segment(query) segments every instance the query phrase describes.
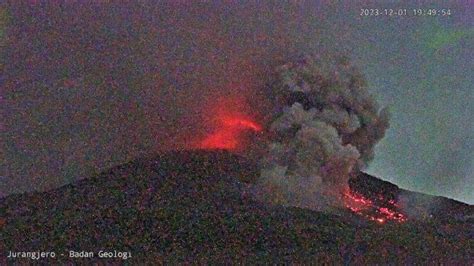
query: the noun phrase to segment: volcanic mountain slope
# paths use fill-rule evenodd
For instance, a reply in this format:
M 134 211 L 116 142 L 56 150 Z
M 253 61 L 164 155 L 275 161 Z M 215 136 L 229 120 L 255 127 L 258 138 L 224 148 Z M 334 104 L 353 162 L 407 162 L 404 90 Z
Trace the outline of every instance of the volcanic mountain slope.
M 47 192 L 12 195 L 0 200 L 0 209 L 4 210 L 1 227 L 2 262 L 10 251 L 55 251 L 58 256 L 50 261 L 62 262 L 70 260 L 67 255 L 70 250 L 95 252 L 95 257 L 80 259 L 87 263 L 95 261 L 109 262 L 113 260 L 96 257 L 100 250 L 130 251 L 132 255 L 127 262 L 226 262 L 239 261 L 268 263 L 285 261 L 300 262 L 370 263 L 423 263 L 436 262 L 470 264 L 474 261 L 473 222 L 473 206 L 438 197 L 432 197 L 402 190 L 394 185 L 364 174 L 354 177 L 350 184 L 353 191 L 379 207 L 395 201 L 408 211 L 406 222 L 389 222 L 382 224 L 370 220 L 347 209 L 329 212 L 319 212 L 289 207 L 270 206 L 254 201 L 246 192 L 247 184 L 256 180 L 258 169 L 243 158 L 224 151 L 185 151 L 142 158 L 117 167 L 91 178 Z

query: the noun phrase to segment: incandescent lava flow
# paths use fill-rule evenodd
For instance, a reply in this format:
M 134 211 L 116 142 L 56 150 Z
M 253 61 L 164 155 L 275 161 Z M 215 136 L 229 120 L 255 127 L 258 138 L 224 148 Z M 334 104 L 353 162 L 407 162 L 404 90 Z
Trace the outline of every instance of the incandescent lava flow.
M 407 217 L 402 213 L 398 211 L 399 207 L 395 201 L 391 200 L 388 202 L 390 206 L 383 207 L 375 205 L 373 201 L 357 193 L 347 190 L 344 194 L 344 199 L 346 207 L 356 214 L 364 217 L 371 221 L 375 221 L 382 224 L 388 221 L 393 221 L 397 222 L 402 223 L 407 221 Z

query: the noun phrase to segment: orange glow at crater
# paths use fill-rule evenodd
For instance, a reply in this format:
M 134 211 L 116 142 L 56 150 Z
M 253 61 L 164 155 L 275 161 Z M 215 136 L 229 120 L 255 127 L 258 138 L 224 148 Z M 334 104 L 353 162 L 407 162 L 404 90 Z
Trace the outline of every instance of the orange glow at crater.
M 218 123 L 217 128 L 214 132 L 201 141 L 198 148 L 205 149 L 222 149 L 233 150 L 238 148 L 241 138 L 243 133 L 249 130 L 256 132 L 261 132 L 262 128 L 259 124 L 249 119 L 241 117 L 231 117 L 225 116 L 217 119 Z
M 258 132 L 262 131 L 262 130 L 261 126 L 256 123 L 252 121 L 240 118 L 227 118 L 222 121 L 224 126 L 228 127 L 229 128 L 233 128 L 250 129 L 256 132 Z
M 235 88 L 236 93 L 223 96 L 214 95 L 209 97 L 202 106 L 202 119 L 200 122 L 206 134 L 198 138 L 194 143 L 194 148 L 210 150 L 217 149 L 221 149 L 239 152 L 246 150 L 253 139 L 253 134 L 263 132 L 263 126 L 257 120 L 259 116 L 259 112 L 250 105 L 248 100 L 250 96 L 244 94 L 246 90 L 242 84 L 229 83 L 226 87 L 231 88 Z M 237 91 L 242 91 L 238 95 Z

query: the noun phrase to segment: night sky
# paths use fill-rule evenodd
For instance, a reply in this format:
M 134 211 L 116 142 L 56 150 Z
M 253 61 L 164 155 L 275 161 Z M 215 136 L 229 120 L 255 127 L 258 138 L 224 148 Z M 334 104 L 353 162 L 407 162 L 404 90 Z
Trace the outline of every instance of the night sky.
M 473 6 L 467 1 L 446 1 L 442 4 L 413 5 L 399 1 L 388 1 L 384 4 L 336 4 L 298 1 L 260 4 L 166 3 L 147 1 L 125 4 L 112 4 L 79 1 L 68 4 L 1 4 L 0 9 L 2 144 L 0 195 L 29 190 L 44 190 L 87 177 L 110 167 L 153 152 L 186 147 L 212 130 L 211 115 L 219 98 L 246 99 L 240 111 L 264 124 L 268 101 L 262 91 L 270 70 L 279 62 L 305 52 L 332 51 L 348 55 L 366 76 L 370 90 L 383 106 L 389 106 L 392 114 L 391 125 L 386 136 L 376 148 L 376 156 L 367 171 L 404 188 L 453 198 L 474 204 L 474 116 L 473 61 L 474 31 Z M 405 17 L 360 17 L 360 8 L 407 8 L 409 15 Z M 413 16 L 410 12 L 414 8 L 451 8 L 451 17 Z

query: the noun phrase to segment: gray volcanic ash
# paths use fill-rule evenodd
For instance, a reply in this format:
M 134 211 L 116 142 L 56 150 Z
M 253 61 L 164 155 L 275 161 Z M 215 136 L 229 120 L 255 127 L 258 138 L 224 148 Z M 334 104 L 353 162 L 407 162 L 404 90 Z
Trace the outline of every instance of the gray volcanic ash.
M 276 107 L 275 116 L 269 127 L 269 136 L 268 154 L 263 158 L 261 176 L 259 183 L 264 192 L 260 194 L 266 200 L 281 204 L 316 209 L 330 205 L 339 205 L 343 201 L 339 200 L 346 190 L 350 174 L 364 168 L 374 155 L 374 146 L 383 136 L 389 125 L 387 108 L 380 110 L 374 99 L 368 92 L 364 78 L 346 58 L 326 55 L 320 56 L 306 56 L 299 60 L 285 64 L 277 69 L 277 77 L 270 87 Z

